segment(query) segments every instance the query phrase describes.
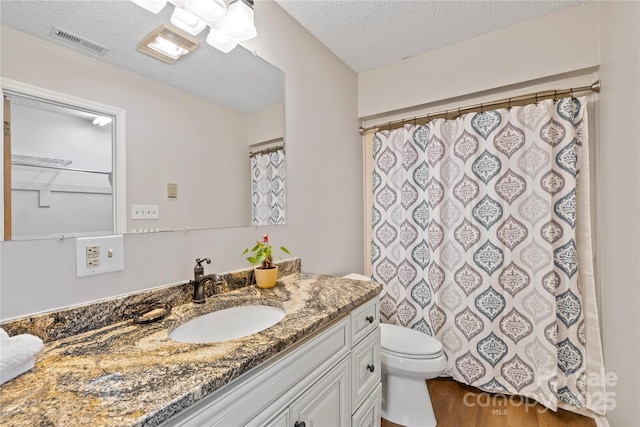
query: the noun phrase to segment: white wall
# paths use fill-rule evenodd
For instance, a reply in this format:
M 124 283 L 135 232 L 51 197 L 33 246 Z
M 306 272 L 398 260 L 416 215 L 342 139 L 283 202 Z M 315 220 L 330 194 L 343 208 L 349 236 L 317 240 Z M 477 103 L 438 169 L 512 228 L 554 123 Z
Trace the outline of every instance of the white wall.
M 617 373 L 618 383 L 614 388 L 617 407 L 607 415 L 611 426 L 640 426 L 640 181 L 640 2 L 600 2 L 600 52 L 601 62 L 600 75 L 604 84 L 600 99 L 598 162 L 598 220 L 596 226 L 598 242 L 598 254 L 602 296 L 604 361 L 606 370 Z
M 640 271 L 640 177 L 638 166 L 640 158 L 639 100 L 640 62 L 640 2 L 589 2 L 589 3 L 504 29 L 463 43 L 359 75 L 359 117 L 369 119 L 367 125 L 414 115 L 401 113 L 419 111 L 436 105 L 435 112 L 458 105 L 476 104 L 481 99 L 495 99 L 496 92 L 511 97 L 512 92 L 529 88 L 524 93 L 551 87 L 558 81 L 568 82 L 571 86 L 589 84 L 597 77 L 602 79 L 602 92 L 597 96 L 596 152 L 593 159 L 596 163 L 596 268 L 601 294 L 602 317 L 601 321 L 606 371 L 618 375 L 617 385 L 608 388 L 616 407 L 606 416 L 612 426 L 631 427 L 640 425 L 638 401 L 640 394 Z
M 479 92 L 588 68 L 598 64 L 598 2 L 589 2 L 584 5 L 567 9 L 541 18 L 525 22 L 432 52 L 358 75 L 358 101 L 359 117 L 366 118 L 433 102 L 470 95 Z
M 266 107 L 248 116 L 248 145 L 253 145 L 284 138 L 284 127 L 285 123 L 284 110 L 284 102 L 282 102 Z
M 362 146 L 357 129 L 357 79 L 354 73 L 272 1 L 260 1 L 255 4 L 256 25 L 260 36 L 250 45 L 258 54 L 285 71 L 285 104 L 287 152 L 287 186 L 288 222 L 286 226 L 224 229 L 125 235 L 125 271 L 79 279 L 75 278 L 75 243 L 73 239 L 0 243 L 2 270 L 0 274 L 0 318 L 4 319 L 141 290 L 191 279 L 195 257 L 211 257 L 213 262 L 206 272 L 225 271 L 248 266 L 241 251 L 268 231 L 274 244 L 287 246 L 295 256 L 302 257 L 304 271 L 341 275 L 362 269 L 362 191 L 361 168 Z M 147 118 L 135 99 L 126 105 L 128 129 L 127 152 L 128 165 L 127 178 L 142 182 L 147 171 L 144 161 L 150 157 L 187 157 L 190 153 L 164 153 L 166 149 L 184 144 L 188 138 L 171 133 L 166 137 L 148 124 L 166 121 L 167 117 L 157 114 Z M 189 208 L 211 216 L 218 210 L 234 212 L 232 201 L 203 191 L 201 196 L 211 204 L 209 210 L 194 202 Z M 90 99 L 89 93 L 105 95 L 101 102 L 117 106 L 128 94 L 115 86 L 75 95 Z M 170 89 L 152 82 L 140 82 L 150 96 L 163 105 L 172 104 L 162 97 L 172 97 Z M 48 77 L 30 69 L 13 78 L 44 86 L 51 83 Z M 55 71 L 62 51 L 42 51 L 48 70 Z M 76 80 L 60 78 L 53 89 L 74 94 Z M 181 175 L 199 176 L 204 170 L 190 167 L 170 170 L 179 184 Z M 224 171 L 228 166 L 217 158 L 209 158 L 207 165 Z M 101 75 L 106 72 L 103 64 L 93 61 L 91 72 Z M 194 109 L 201 108 L 203 118 L 210 107 L 193 99 Z M 131 147 L 140 140 L 153 146 L 153 150 Z M 240 145 L 244 163 L 248 166 L 246 140 Z M 5 72 L 5 32 L 3 32 L 2 72 Z M 130 200 L 142 201 L 143 193 L 130 194 Z M 128 72 L 111 69 L 123 78 Z M 202 191 L 213 181 L 210 177 L 203 184 Z M 225 181 L 221 179 L 214 184 L 222 186 Z M 18 53 L 14 52 L 16 61 L 20 61 Z M 84 62 L 74 57 L 79 66 Z M 182 118 L 187 113 L 179 110 Z

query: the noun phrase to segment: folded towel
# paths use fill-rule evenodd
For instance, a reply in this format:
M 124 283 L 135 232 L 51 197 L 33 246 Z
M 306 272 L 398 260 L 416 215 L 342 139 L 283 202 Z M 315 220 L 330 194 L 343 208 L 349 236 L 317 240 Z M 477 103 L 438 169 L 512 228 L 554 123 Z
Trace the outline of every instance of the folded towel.
M 371 279 L 370 277 L 355 273 L 351 273 L 343 277 L 345 278 L 363 281 L 371 281 Z
M 43 341 L 39 338 L 33 335 L 25 334 L 18 335 L 11 337 L 0 327 L 0 385 L 33 368 L 35 360 L 35 354 L 41 350 L 43 346 Z

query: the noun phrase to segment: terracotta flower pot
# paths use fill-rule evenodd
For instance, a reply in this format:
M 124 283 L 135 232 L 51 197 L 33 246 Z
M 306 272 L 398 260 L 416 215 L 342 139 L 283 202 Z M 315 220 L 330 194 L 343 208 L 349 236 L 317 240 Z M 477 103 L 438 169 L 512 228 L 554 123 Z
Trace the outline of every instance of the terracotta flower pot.
M 256 281 L 256 285 L 260 288 L 271 288 L 275 286 L 277 278 L 278 268 L 277 266 L 273 266 L 273 267 L 266 269 L 259 267 L 254 268 L 254 272 Z

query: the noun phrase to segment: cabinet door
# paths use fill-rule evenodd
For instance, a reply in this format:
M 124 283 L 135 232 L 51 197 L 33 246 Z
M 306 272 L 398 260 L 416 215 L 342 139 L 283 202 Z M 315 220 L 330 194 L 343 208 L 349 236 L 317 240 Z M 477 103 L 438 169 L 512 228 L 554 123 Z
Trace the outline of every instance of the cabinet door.
M 381 404 L 382 386 L 380 382 L 354 414 L 352 418 L 351 427 L 380 427 L 381 421 Z
M 289 412 L 287 407 L 277 415 L 266 423 L 263 427 L 290 427 L 289 416 Z
M 345 358 L 300 396 L 290 407 L 291 423 L 299 427 L 347 427 L 350 423 L 350 402 L 349 389 L 350 369 L 349 358 Z

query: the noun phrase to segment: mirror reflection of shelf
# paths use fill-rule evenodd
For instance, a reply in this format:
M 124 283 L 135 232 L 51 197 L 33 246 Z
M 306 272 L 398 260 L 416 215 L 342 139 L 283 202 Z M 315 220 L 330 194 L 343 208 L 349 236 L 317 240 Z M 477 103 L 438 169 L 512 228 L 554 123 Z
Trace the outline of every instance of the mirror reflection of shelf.
M 11 164 L 19 166 L 28 166 L 70 171 L 103 174 L 109 174 L 112 172 L 106 171 L 99 171 L 75 168 L 69 168 L 68 166 L 72 164 L 72 160 L 59 159 L 26 155 L 21 155 L 11 154 Z

